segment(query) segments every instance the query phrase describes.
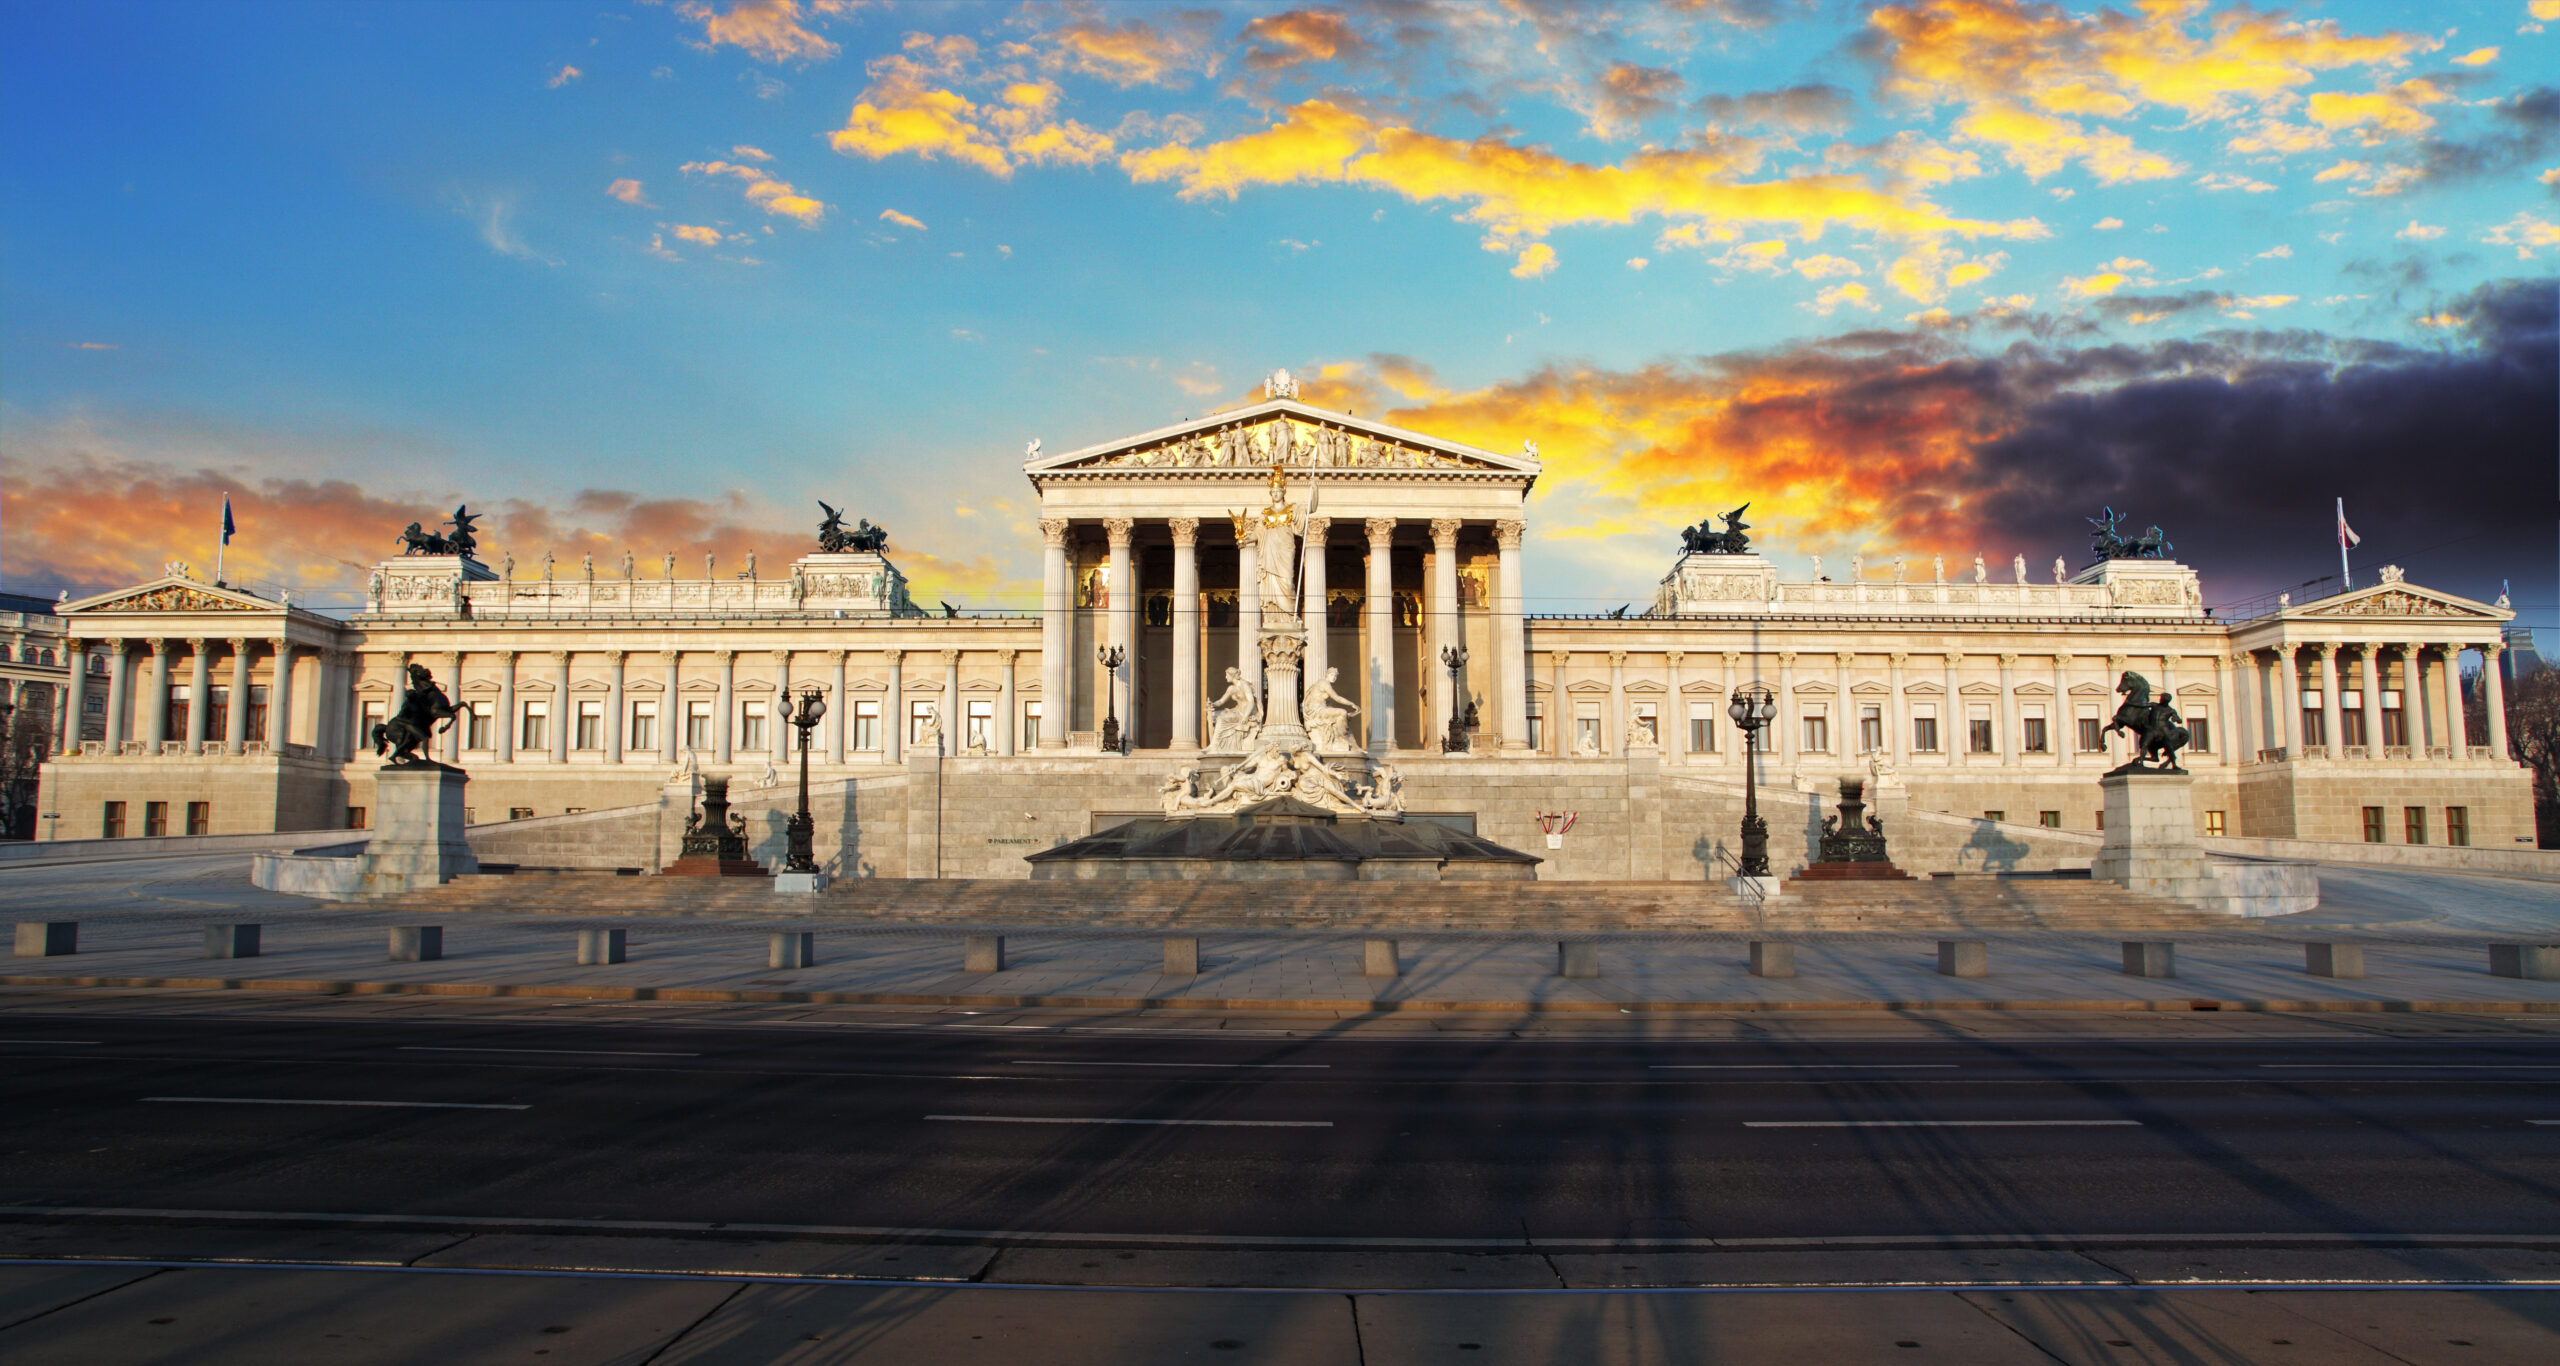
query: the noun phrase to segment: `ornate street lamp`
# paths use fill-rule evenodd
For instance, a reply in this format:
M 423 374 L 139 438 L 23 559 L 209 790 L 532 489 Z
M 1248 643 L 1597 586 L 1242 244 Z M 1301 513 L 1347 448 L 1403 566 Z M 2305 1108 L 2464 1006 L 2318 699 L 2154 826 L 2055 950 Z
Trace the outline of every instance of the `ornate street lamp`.
M 1104 752 L 1122 752 L 1121 728 L 1116 716 L 1117 671 L 1125 661 L 1124 647 L 1113 645 L 1097 648 L 1097 659 L 1109 672 L 1109 684 L 1106 689 L 1107 701 L 1107 714 L 1101 737 L 1101 747 Z
M 1458 679 L 1459 671 L 1468 659 L 1466 647 L 1453 645 L 1443 648 L 1441 657 L 1450 674 L 1449 697 L 1451 711 L 1448 733 L 1444 742 L 1444 752 L 1453 753 L 1467 752 L 1469 745 L 1465 725 L 1465 708 L 1461 703 Z
M 787 823 L 788 852 L 784 872 L 813 873 L 820 871 L 814 859 L 814 823 L 809 801 L 808 764 L 813 732 L 828 710 L 819 686 L 811 684 L 797 693 L 792 709 L 783 719 L 798 732 L 800 762 L 797 810 Z
M 1767 852 L 1768 826 L 1756 809 L 1756 760 L 1761 733 L 1777 714 L 1773 692 L 1761 684 L 1752 683 L 1736 690 L 1729 702 L 1728 715 L 1743 735 L 1746 747 L 1746 806 L 1741 832 L 1740 876 L 1762 878 L 1770 876 Z

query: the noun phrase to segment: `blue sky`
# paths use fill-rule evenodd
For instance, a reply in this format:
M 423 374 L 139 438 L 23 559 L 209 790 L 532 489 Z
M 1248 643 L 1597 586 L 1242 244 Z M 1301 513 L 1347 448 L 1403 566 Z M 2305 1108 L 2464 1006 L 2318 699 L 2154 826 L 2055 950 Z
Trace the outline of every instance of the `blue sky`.
M 1157 6 L 717 4 L 12 5 L 0 24 L 0 574 L 13 589 L 97 586 L 211 554 L 204 500 L 234 494 L 250 574 L 311 589 L 349 585 L 400 524 L 463 498 L 493 506 L 491 544 L 515 554 L 798 553 L 819 496 L 885 523 L 928 594 L 1022 606 L 1037 570 L 1022 443 L 1063 449 L 1240 401 L 1277 365 L 1315 376 L 1318 399 L 1548 460 L 1531 549 L 1553 610 L 1643 598 L 1672 555 L 1671 529 L 1753 496 L 1773 549 L 1791 558 L 2075 554 L 2080 503 L 2145 501 L 2225 598 L 2334 570 L 2329 499 L 2344 494 L 2372 553 L 2452 589 L 2552 605 L 2550 292 L 2559 239 L 2555 0 L 2428 4 L 2048 6 L 1973 0 L 1848 4 Z M 2508 498 L 2413 498 L 2390 475 L 2436 404 L 2457 410 L 2463 457 Z

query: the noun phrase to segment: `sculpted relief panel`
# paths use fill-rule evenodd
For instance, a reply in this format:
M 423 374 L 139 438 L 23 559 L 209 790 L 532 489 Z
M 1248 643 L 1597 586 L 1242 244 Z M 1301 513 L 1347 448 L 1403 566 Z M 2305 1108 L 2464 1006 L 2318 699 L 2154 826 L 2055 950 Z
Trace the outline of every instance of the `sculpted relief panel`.
M 1273 465 L 1294 468 L 1465 469 L 1478 466 L 1432 450 L 1323 425 L 1287 419 L 1223 427 L 1100 459 L 1088 468 L 1138 469 L 1147 468 L 1218 469 L 1264 468 Z

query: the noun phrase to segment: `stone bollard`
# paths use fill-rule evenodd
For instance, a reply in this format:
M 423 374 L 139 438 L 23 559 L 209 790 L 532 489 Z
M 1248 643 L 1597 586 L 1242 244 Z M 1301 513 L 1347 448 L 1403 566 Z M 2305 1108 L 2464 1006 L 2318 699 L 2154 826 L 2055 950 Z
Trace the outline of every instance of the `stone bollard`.
M 815 966 L 814 931 L 775 932 L 770 936 L 768 966 L 777 969 L 793 969 Z
M 2490 970 L 2493 976 L 2529 980 L 2560 980 L 2560 945 L 2499 944 L 2489 946 Z
M 1987 976 L 1987 941 L 1938 941 L 1936 945 L 1937 971 L 1940 975 L 1963 978 L 1979 978 Z
M 1166 937 L 1163 941 L 1163 974 L 1191 976 L 1199 973 L 1199 940 L 1195 937 Z
M 2177 975 L 2175 969 L 2174 943 L 2162 941 L 2124 941 L 2121 945 L 2121 971 L 2125 975 L 2149 978 L 2173 978 Z
M 16 923 L 14 957 L 64 956 L 76 954 L 78 922 L 73 921 L 55 922 L 20 922 Z
M 1749 974 L 1755 977 L 1768 978 L 1792 978 L 1796 975 L 1794 960 L 1794 944 L 1769 941 L 1752 941 L 1749 945 Z
M 2305 944 L 2305 970 L 2309 975 L 2340 979 L 2361 979 L 2366 976 L 2362 944 L 2353 943 L 2314 942 Z
M 1383 939 L 1371 939 L 1364 942 L 1364 975 L 1371 977 L 1395 977 L 1401 975 L 1398 941 Z
M 582 966 L 624 963 L 627 958 L 627 930 L 622 929 L 578 930 L 577 964 Z
M 1569 979 L 1594 979 L 1600 976 L 1597 942 L 1561 942 L 1557 943 L 1558 959 L 1557 976 Z
M 967 935 L 964 940 L 964 973 L 988 974 L 1003 971 L 1005 967 L 1005 937 L 1001 935 Z
M 207 925 L 204 930 L 204 958 L 233 959 L 261 956 L 261 926 L 257 924 L 238 924 Z
M 442 933 L 440 925 L 394 926 L 388 932 L 388 961 L 407 962 L 436 961 L 443 957 Z

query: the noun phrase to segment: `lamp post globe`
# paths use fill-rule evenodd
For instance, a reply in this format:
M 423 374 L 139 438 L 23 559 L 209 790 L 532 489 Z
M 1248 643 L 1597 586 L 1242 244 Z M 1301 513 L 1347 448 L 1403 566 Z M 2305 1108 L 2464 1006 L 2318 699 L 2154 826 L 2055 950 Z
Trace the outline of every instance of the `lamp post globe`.
M 1116 716 L 1117 672 L 1125 661 L 1125 650 L 1120 645 L 1097 647 L 1097 661 L 1108 670 L 1109 680 L 1106 688 L 1107 714 L 1101 737 L 1101 747 L 1104 752 L 1117 753 L 1122 751 L 1121 728 Z
M 808 765 L 813 733 L 826 714 L 827 706 L 821 691 L 814 683 L 796 693 L 785 721 L 797 731 L 800 763 L 797 807 L 786 826 L 788 849 L 784 872 L 813 873 L 819 871 L 814 858 L 814 822 L 809 803 Z
M 1460 670 L 1467 661 L 1470 652 L 1463 646 L 1452 645 L 1442 648 L 1441 657 L 1450 675 L 1449 693 L 1450 717 L 1448 729 L 1443 746 L 1445 753 L 1467 753 L 1469 742 L 1465 727 L 1465 708 L 1461 703 L 1458 680 Z
M 1760 879 L 1770 876 L 1767 852 L 1768 829 L 1756 806 L 1756 775 L 1760 736 L 1764 729 L 1776 715 L 1775 697 L 1766 686 L 1754 682 L 1737 689 L 1729 701 L 1727 713 L 1745 740 L 1746 776 L 1746 804 L 1741 830 L 1740 876 Z

